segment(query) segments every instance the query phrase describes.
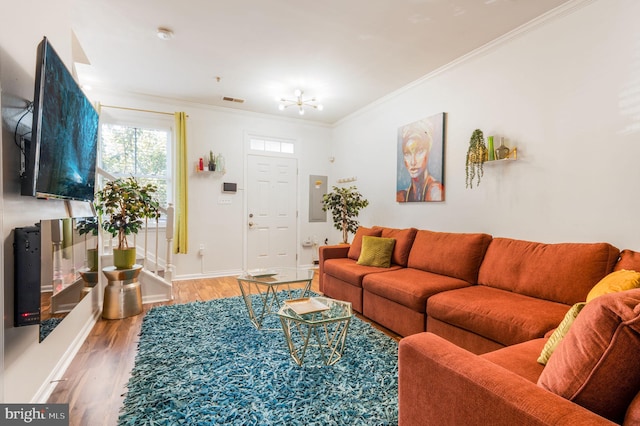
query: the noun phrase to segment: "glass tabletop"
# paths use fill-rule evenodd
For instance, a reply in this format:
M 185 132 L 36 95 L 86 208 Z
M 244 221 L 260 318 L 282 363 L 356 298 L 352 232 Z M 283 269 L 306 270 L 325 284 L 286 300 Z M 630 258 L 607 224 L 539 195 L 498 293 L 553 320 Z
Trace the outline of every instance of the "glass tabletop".
M 313 324 L 343 320 L 352 317 L 352 311 L 351 303 L 324 297 L 309 297 L 307 298 L 289 300 L 285 300 L 278 312 L 278 316 L 288 319 L 309 324 Z
M 245 271 L 237 277 L 238 280 L 263 284 L 270 284 L 275 285 L 300 282 L 312 280 L 314 275 L 314 270 L 309 269 L 287 268 L 270 268 L 266 269 L 256 269 Z

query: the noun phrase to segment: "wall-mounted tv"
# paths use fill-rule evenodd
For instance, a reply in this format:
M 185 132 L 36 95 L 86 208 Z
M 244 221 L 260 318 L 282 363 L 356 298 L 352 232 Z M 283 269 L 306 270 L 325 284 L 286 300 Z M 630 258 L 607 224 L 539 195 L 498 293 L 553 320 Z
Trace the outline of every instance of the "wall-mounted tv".
M 36 75 L 35 84 L 31 141 L 24 146 L 25 170 L 22 176 L 21 195 L 34 196 L 41 198 L 56 198 L 93 201 L 94 193 L 99 117 L 95 109 L 74 79 L 45 36 L 37 49 Z

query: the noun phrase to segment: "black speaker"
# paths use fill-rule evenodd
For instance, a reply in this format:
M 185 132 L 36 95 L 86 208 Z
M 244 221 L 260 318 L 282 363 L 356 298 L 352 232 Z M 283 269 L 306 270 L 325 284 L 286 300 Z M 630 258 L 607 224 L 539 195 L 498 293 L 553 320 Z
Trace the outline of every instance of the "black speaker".
M 41 263 L 40 230 L 39 226 L 15 228 L 14 233 L 14 324 L 16 327 L 36 324 L 40 324 L 40 305 L 41 285 L 40 281 L 41 269 Z

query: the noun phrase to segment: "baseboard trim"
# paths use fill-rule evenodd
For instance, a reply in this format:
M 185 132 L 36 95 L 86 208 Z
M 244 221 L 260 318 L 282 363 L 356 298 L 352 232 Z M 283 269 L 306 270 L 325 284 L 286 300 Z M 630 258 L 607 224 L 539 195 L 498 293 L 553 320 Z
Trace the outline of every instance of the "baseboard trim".
M 46 403 L 57 385 L 62 378 L 64 374 L 83 344 L 101 315 L 101 309 L 97 309 L 89 318 L 64 354 L 35 394 L 30 403 Z

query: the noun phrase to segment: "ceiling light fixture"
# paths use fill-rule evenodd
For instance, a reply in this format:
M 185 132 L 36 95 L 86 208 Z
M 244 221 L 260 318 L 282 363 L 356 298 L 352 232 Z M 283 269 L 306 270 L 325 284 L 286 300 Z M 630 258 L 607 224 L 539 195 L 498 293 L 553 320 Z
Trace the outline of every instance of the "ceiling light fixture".
M 305 107 L 313 108 L 322 111 L 324 105 L 316 103 L 318 101 L 315 97 L 308 99 L 303 99 L 303 91 L 297 88 L 294 93 L 295 99 L 278 98 L 277 101 L 280 103 L 278 107 L 281 111 L 291 106 L 297 106 L 300 115 L 304 115 L 305 111 Z
M 160 27 L 157 30 L 157 37 L 163 40 L 168 40 L 172 39 L 174 35 L 172 31 L 166 28 Z

